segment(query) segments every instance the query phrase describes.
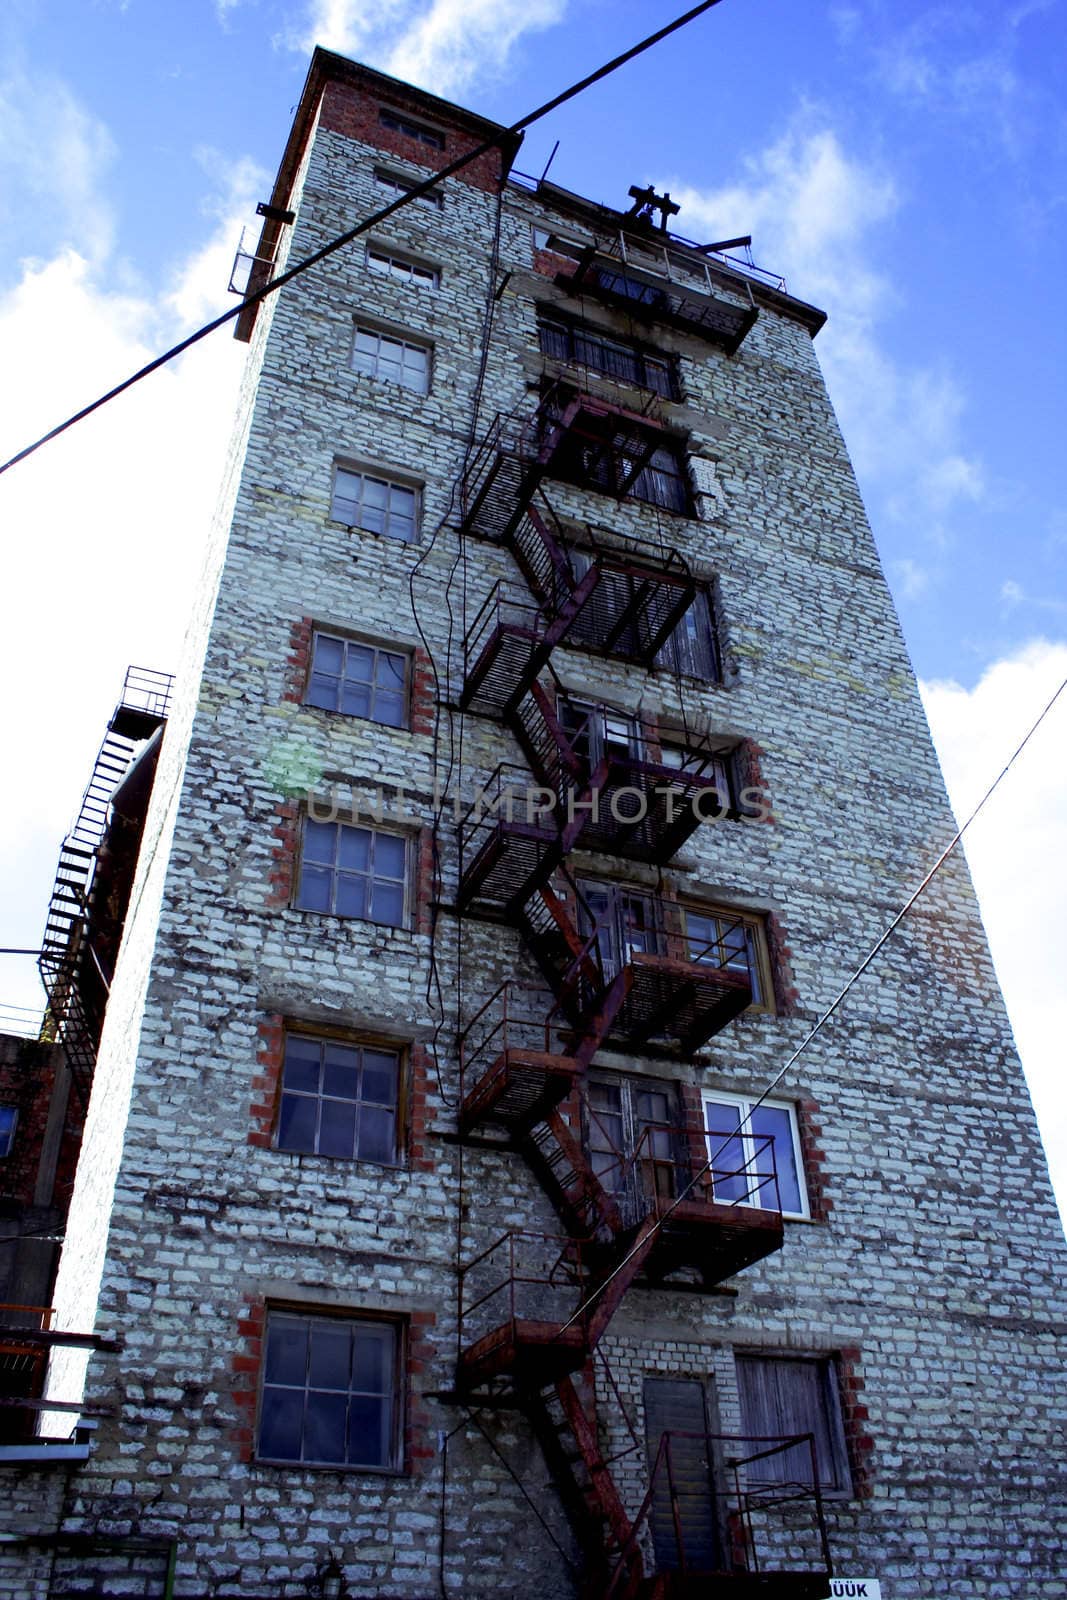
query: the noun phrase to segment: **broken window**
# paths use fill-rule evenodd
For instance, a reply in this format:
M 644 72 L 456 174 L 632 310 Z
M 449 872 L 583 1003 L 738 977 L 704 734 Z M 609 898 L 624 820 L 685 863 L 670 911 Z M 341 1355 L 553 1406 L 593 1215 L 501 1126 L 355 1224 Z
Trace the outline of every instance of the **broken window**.
M 375 179 L 380 186 L 396 195 L 407 195 L 419 186 L 415 179 L 408 179 L 385 169 L 377 168 L 374 173 Z M 413 203 L 429 208 L 439 210 L 443 209 L 444 197 L 440 190 L 431 189 L 414 197 Z
M 758 916 L 746 915 L 729 908 L 707 909 L 701 906 L 683 905 L 681 909 L 690 961 L 725 967 L 748 978 L 752 992 L 752 1006 L 764 1009 L 772 1009 L 772 993 L 762 921 Z
M 271 1309 L 267 1321 L 256 1451 L 258 1460 L 339 1468 L 391 1469 L 399 1466 L 400 1325 L 384 1321 L 306 1315 Z
M 556 477 L 621 498 L 631 498 L 685 515 L 692 514 L 692 497 L 681 444 L 656 430 L 646 429 L 622 416 L 597 417 L 595 424 L 579 423 L 560 432 L 551 452 L 547 470 Z M 546 422 L 552 427 L 552 407 L 546 408 Z

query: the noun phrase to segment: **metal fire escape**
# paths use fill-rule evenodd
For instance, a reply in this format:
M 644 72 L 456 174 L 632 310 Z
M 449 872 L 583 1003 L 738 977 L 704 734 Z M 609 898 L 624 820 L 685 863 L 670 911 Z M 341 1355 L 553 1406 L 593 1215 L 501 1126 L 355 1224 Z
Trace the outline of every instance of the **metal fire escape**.
M 143 668 L 129 667 L 120 700 L 110 720 L 73 828 L 64 839 L 46 920 L 39 967 L 48 998 L 45 1028 L 50 1039 L 61 1041 L 78 1095 L 87 1102 L 111 973 L 90 925 L 105 921 L 101 907 L 94 916 L 98 871 L 110 824 L 112 798 L 128 772 L 139 747 L 165 725 L 173 680 L 170 675 Z
M 567 858 L 579 846 L 662 867 L 703 820 L 697 801 L 715 785 L 711 752 L 696 749 L 679 770 L 648 759 L 644 751 L 591 735 L 602 708 L 570 708 L 549 666 L 553 649 L 567 641 L 649 667 L 696 597 L 696 586 L 683 558 L 668 549 L 571 548 L 543 487 L 554 466 L 611 439 L 612 411 L 581 394 L 549 398 L 526 429 L 497 421 L 475 458 L 465 486 L 466 528 L 511 550 L 526 590 L 497 585 L 465 639 L 464 709 L 501 719 L 513 734 L 529 769 L 505 763 L 460 823 L 459 913 L 509 924 L 520 932 L 555 997 L 554 1005 L 509 982 L 488 999 L 461 1035 L 461 1137 L 482 1138 L 493 1128 L 526 1158 L 564 1226 L 562 1239 L 510 1232 L 462 1269 L 463 1340 L 456 1382 L 461 1393 L 521 1408 L 533 1425 L 583 1550 L 587 1600 L 710 1593 L 813 1597 L 830 1593 L 818 1487 L 791 1496 L 813 1503 L 814 1546 L 793 1570 L 760 1569 L 756 1526 L 774 1499 L 749 1482 L 743 1440 L 731 1452 L 739 1494 L 713 1568 L 679 1536 L 673 1559 L 651 1553 L 652 1500 L 632 1519 L 601 1449 L 592 1399 L 592 1361 L 598 1343 L 635 1279 L 660 1285 L 681 1272 L 688 1286 L 708 1290 L 782 1246 L 783 1230 L 771 1139 L 745 1157 L 729 1134 L 709 1136 L 719 1151 L 709 1165 L 704 1141 L 678 1156 L 675 1127 L 648 1121 L 631 1151 L 596 1149 L 576 1132 L 564 1106 L 605 1042 L 639 1051 L 697 1049 L 751 1004 L 751 981 L 729 927 L 706 946 L 687 939 L 673 903 L 639 891 L 616 896 L 608 915 L 594 885 L 579 883 Z M 672 1476 L 672 1449 L 665 1435 L 649 1493 Z M 614 485 L 620 497 L 639 470 L 628 431 L 629 476 Z

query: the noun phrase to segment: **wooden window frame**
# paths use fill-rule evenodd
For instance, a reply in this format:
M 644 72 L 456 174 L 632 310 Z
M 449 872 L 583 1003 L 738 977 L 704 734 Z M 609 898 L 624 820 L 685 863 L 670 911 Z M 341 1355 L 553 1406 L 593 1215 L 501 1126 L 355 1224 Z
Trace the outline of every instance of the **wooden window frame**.
M 441 272 L 439 268 L 423 260 L 381 243 L 367 242 L 364 258 L 367 269 L 382 276 L 428 288 L 433 291 L 440 290 Z
M 366 922 L 378 927 L 396 928 L 401 931 L 410 931 L 412 902 L 412 842 L 410 836 L 397 830 L 360 823 L 342 822 L 336 819 L 329 822 L 321 822 L 305 813 L 301 820 L 300 845 L 296 867 L 292 908 L 310 915 L 336 917 L 345 921 Z M 306 861 L 306 842 L 309 823 L 367 833 L 373 839 L 379 836 L 399 839 L 404 847 L 403 908 L 401 922 L 382 922 L 370 916 L 341 912 L 334 909 L 336 901 L 336 875 L 341 870 L 335 865 L 330 869 L 333 880 L 330 897 L 331 904 L 329 909 L 300 905 L 300 897 L 305 865 L 322 867 L 326 864 Z M 372 845 L 370 868 L 365 875 L 373 887 L 374 878 Z
M 326 626 L 315 626 L 312 630 L 302 704 L 331 716 L 348 717 L 401 731 L 409 730 L 411 721 L 412 669 L 412 652 L 410 648 L 364 637 Z M 365 717 L 361 713 L 345 711 L 341 706 L 327 707 L 318 705 L 309 698 L 315 670 L 315 647 L 320 637 L 338 642 L 345 646 L 346 660 L 348 646 L 372 650 L 375 656 L 374 670 L 375 676 L 370 682 L 372 710 Z M 383 654 L 402 658 L 404 662 L 404 674 L 402 691 L 402 720 L 398 725 L 373 716 L 374 692 L 379 686 L 376 680 L 378 657 Z
M 422 493 L 420 484 L 371 468 L 339 460 L 334 462 L 331 484 L 329 520 L 352 531 L 357 531 L 412 546 L 419 541 Z M 364 508 L 363 483 L 368 481 L 384 485 L 388 491 L 398 490 L 413 497 L 410 538 L 389 530 L 393 514 L 387 497 L 382 528 L 367 527 L 361 522 L 350 522 L 338 515 L 339 474 L 362 480 L 358 511 L 362 516 Z
M 433 346 L 427 341 L 400 331 L 386 328 L 364 319 L 355 319 L 349 358 L 349 369 L 358 376 L 404 389 L 409 393 L 423 397 L 429 394 L 432 380 Z M 415 351 L 426 358 L 422 386 L 406 382 L 402 376 L 395 377 L 381 370 L 381 348 L 382 340 L 400 346 L 402 352 Z M 370 370 L 357 364 L 357 357 L 362 353 L 357 350 L 357 340 L 362 335 L 379 341 Z M 402 357 L 399 369 L 404 370 Z
M 836 1353 L 734 1348 L 736 1382 L 744 1432 L 753 1420 L 761 1424 L 752 1430 L 753 1436 L 767 1432 L 766 1419 L 751 1419 L 745 1415 L 745 1390 L 741 1375 L 741 1363 L 804 1365 L 819 1369 L 818 1389 L 823 1407 L 823 1417 L 833 1469 L 833 1481 L 820 1481 L 819 1487 L 822 1498 L 840 1501 L 853 1498 L 855 1493 L 853 1470 L 849 1454 L 841 1389 L 840 1360 Z M 782 1426 L 780 1431 L 788 1437 L 789 1430 Z M 773 1479 L 760 1479 L 763 1483 L 780 1481 Z
M 351 1310 L 311 1304 L 272 1301 L 266 1305 L 263 1333 L 263 1347 L 259 1373 L 252 1460 L 257 1464 L 292 1471 L 330 1472 L 368 1476 L 401 1477 L 407 1472 L 404 1456 L 409 1384 L 408 1375 L 409 1332 L 405 1318 L 369 1311 Z M 303 1321 L 308 1324 L 331 1322 L 353 1328 L 361 1327 L 391 1330 L 393 1346 L 393 1382 L 390 1392 L 391 1403 L 389 1460 L 385 1463 L 373 1464 L 297 1459 L 260 1454 L 260 1441 L 263 1429 L 265 1396 L 268 1388 L 295 1388 L 295 1385 L 268 1384 L 266 1377 L 271 1318 Z M 305 1382 L 303 1389 L 305 1397 L 312 1387 Z M 350 1385 L 346 1392 L 350 1399 L 354 1391 Z M 301 1444 L 303 1448 L 304 1424 L 301 1425 Z
M 682 899 L 678 902 L 681 915 L 681 937 L 692 946 L 688 928 L 689 914 L 716 919 L 727 926 L 739 922 L 749 931 L 753 961 L 761 995 L 751 1002 L 745 1013 L 775 1014 L 775 991 L 764 917 L 760 914 L 721 904 Z
M 409 115 L 390 106 L 379 105 L 379 124 L 388 131 L 398 133 L 430 148 L 443 152 L 446 148 L 446 137 L 444 132 Z
M 395 1171 L 406 1164 L 409 1104 L 410 1046 L 395 1039 L 309 1022 L 286 1020 L 283 1030 L 280 1062 L 278 1070 L 270 1148 L 284 1155 L 309 1156 L 327 1161 L 339 1161 L 360 1165 L 365 1164 L 379 1170 Z M 350 1156 L 299 1149 L 279 1142 L 282 1103 L 285 1092 L 285 1068 L 289 1038 L 300 1038 L 324 1044 L 335 1043 L 346 1047 L 391 1053 L 397 1057 L 397 1088 L 394 1109 L 394 1131 L 393 1154 L 391 1160 L 381 1160 L 355 1152 Z M 319 1094 L 318 1100 L 330 1098 Z

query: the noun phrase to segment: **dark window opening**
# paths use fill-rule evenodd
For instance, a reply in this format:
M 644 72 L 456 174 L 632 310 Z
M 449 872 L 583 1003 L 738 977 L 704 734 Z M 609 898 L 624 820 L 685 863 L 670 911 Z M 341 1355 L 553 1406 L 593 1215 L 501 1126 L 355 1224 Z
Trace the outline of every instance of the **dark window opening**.
M 559 435 L 548 468 L 553 476 L 621 498 L 632 498 L 683 515 L 692 514 L 692 495 L 681 444 L 620 418 L 599 419 L 596 432 L 580 423 Z M 552 425 L 550 406 L 546 424 Z
M 612 379 L 648 389 L 665 398 L 674 399 L 679 396 L 673 360 L 634 344 L 614 339 L 608 335 L 562 318 L 542 316 L 538 324 L 540 345 L 544 354 L 560 361 L 579 364 Z
M 344 1468 L 389 1469 L 398 1466 L 399 1326 L 383 1322 L 351 1320 L 330 1316 L 318 1317 L 271 1311 L 268 1316 L 256 1456 L 265 1461 Z
M 399 113 L 381 107 L 379 115 L 380 125 L 388 130 L 398 132 L 407 137 L 433 149 L 444 150 L 445 146 L 444 135 Z

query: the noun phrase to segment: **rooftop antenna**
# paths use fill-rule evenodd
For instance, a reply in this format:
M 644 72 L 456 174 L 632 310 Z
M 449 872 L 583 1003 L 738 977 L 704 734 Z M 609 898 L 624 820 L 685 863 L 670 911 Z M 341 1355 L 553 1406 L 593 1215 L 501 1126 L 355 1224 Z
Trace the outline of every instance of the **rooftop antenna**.
M 544 183 L 550 168 L 554 160 L 560 146 L 560 141 L 558 138 L 555 143 L 539 180 L 539 185 Z

